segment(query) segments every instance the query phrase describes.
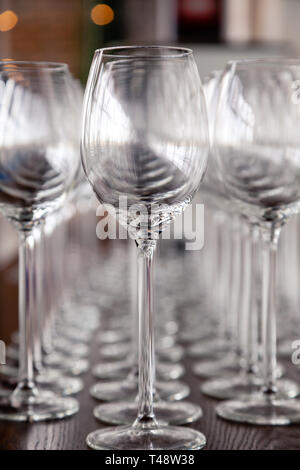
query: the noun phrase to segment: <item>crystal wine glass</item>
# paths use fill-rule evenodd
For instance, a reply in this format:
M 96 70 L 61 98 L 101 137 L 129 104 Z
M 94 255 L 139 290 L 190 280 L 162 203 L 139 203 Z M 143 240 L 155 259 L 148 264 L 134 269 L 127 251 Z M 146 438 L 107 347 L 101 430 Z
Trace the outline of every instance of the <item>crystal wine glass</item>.
M 264 382 L 260 393 L 246 398 L 224 402 L 217 407 L 217 413 L 224 418 L 237 421 L 268 425 L 281 425 L 299 421 L 300 417 L 300 401 L 288 399 L 289 391 L 298 386 L 291 381 L 282 381 L 277 385 L 276 376 L 277 366 L 276 349 L 276 256 L 280 232 L 287 219 L 299 211 L 300 195 L 300 137 L 299 133 L 300 109 L 297 88 L 300 77 L 300 60 L 270 60 L 263 59 L 230 62 L 223 75 L 214 131 L 214 147 L 218 170 L 232 200 L 236 202 L 250 224 L 258 228 L 262 239 L 263 261 L 262 286 L 262 323 L 263 371 Z
M 70 90 L 70 74 L 65 64 L 42 62 L 23 62 L 5 61 L 0 63 L 0 162 L 1 168 L 0 195 L 0 210 L 17 229 L 19 236 L 19 377 L 17 388 L 11 393 L 1 390 L 0 419 L 18 421 L 36 421 L 60 418 L 71 415 L 78 411 L 78 402 L 72 398 L 63 398 L 51 392 L 40 390 L 36 382 L 33 361 L 35 292 L 36 265 L 34 232 L 45 217 L 63 203 L 67 191 L 71 186 L 79 165 L 78 153 L 74 147 L 74 139 L 72 125 L 68 119 L 72 98 Z
M 156 46 L 134 46 L 100 49 L 95 53 L 85 94 L 82 134 L 82 160 L 86 175 L 97 197 L 128 231 L 130 236 L 136 241 L 138 258 L 139 361 L 139 405 L 132 404 L 137 411 L 137 417 L 132 425 L 95 431 L 87 436 L 88 445 L 96 449 L 199 449 L 205 445 L 205 437 L 195 430 L 162 424 L 156 420 L 153 404 L 153 384 L 155 376 L 153 328 L 154 318 L 152 292 L 152 279 L 153 257 L 159 234 L 189 204 L 205 173 L 209 145 L 206 113 L 202 89 L 192 52 L 188 49 Z M 160 409 L 170 409 L 172 403 L 159 402 Z

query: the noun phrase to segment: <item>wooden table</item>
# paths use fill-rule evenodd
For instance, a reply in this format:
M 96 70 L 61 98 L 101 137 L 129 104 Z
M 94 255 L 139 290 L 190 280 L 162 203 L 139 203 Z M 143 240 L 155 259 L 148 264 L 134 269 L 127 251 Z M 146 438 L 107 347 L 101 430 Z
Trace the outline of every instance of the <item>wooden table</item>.
M 266 449 L 300 449 L 300 426 L 276 427 L 264 427 L 236 424 L 230 423 L 216 417 L 214 409 L 216 401 L 205 397 L 199 391 L 200 380 L 191 373 L 191 361 L 185 359 L 186 373 L 184 380 L 191 386 L 191 394 L 189 398 L 192 402 L 199 404 L 203 410 L 203 418 L 192 426 L 205 434 L 207 438 L 207 444 L 206 449 L 215 450 L 238 450 L 247 449 L 251 450 Z M 80 403 L 80 410 L 78 414 L 70 418 L 55 422 L 28 424 L 0 422 L 0 450 L 33 449 L 45 450 L 51 449 L 64 450 L 72 450 L 87 449 L 85 438 L 89 432 L 104 426 L 93 417 L 92 411 L 97 403 L 89 394 L 89 388 L 95 381 L 90 371 L 81 377 L 86 385 L 83 390 L 78 396 Z M 14 271 L 9 270 L 9 275 L 1 278 L 2 293 L 9 293 L 9 299 L 15 298 L 6 307 L 6 314 L 11 318 L 16 307 L 16 287 L 11 287 Z M 96 364 L 99 359 L 98 348 L 94 340 L 91 350 L 91 364 Z M 300 371 L 288 365 L 289 371 L 289 376 L 297 380 L 300 380 Z M 15 321 L 9 321 L 6 328 L 11 328 Z M 1 333 L 5 336 L 3 328 Z

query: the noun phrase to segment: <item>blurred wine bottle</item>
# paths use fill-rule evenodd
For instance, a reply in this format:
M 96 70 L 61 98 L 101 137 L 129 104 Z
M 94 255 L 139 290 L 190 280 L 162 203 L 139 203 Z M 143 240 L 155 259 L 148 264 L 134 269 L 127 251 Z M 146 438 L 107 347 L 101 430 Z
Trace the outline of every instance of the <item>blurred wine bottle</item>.
M 221 24 L 222 0 L 179 0 L 178 7 L 178 39 L 182 42 L 195 42 L 218 43 L 221 39 Z

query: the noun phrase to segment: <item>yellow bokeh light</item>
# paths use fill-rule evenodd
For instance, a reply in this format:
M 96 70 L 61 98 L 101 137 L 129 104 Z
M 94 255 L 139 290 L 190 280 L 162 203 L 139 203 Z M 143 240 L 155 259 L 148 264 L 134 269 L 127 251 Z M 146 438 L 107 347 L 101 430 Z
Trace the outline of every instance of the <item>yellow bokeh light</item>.
M 105 4 L 97 4 L 91 11 L 91 18 L 94 23 L 101 26 L 104 25 L 111 23 L 114 19 L 114 12 L 112 8 L 109 5 Z
M 7 10 L 0 14 L 0 30 L 1 32 L 5 32 L 9 31 L 15 27 L 18 21 L 18 17 L 14 12 L 10 10 Z

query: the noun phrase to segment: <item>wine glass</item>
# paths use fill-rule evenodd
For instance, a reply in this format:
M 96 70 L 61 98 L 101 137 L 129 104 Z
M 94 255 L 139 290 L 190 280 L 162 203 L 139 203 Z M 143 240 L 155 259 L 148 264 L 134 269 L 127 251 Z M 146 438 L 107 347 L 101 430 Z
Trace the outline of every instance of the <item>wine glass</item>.
M 64 207 L 59 207 L 51 216 L 47 215 L 47 221 L 43 218 L 33 230 L 34 238 L 34 251 L 33 256 L 36 261 L 36 274 L 34 277 L 34 293 L 33 297 L 36 304 L 32 306 L 34 316 L 33 321 L 33 336 L 34 340 L 33 351 L 33 365 L 36 373 L 34 378 L 38 384 L 42 388 L 56 392 L 60 395 L 71 395 L 77 393 L 83 388 L 83 384 L 81 380 L 73 377 L 69 377 L 56 368 L 44 367 L 44 358 L 42 352 L 43 320 L 46 308 L 47 298 L 55 299 L 56 303 L 51 310 L 52 312 L 56 308 L 61 306 L 62 300 L 62 296 L 59 291 L 63 287 L 63 282 L 59 279 L 61 271 L 60 264 L 65 264 L 65 257 L 59 253 L 62 238 L 58 236 L 61 231 L 62 224 L 59 222 L 62 220 L 61 213 L 66 206 L 64 203 Z M 76 98 L 75 87 L 73 87 L 71 96 L 72 100 L 72 106 L 69 111 L 67 116 L 68 122 L 72 124 L 73 129 L 79 128 L 80 118 L 80 113 L 77 104 L 78 100 Z M 1 368 L 1 379 L 8 382 L 12 385 L 17 384 L 18 371 L 17 367 L 6 366 Z M 19 335 L 15 335 L 14 341 L 15 345 L 8 348 L 8 354 L 14 361 L 18 361 L 19 356 L 18 343 Z M 75 372 L 77 374 L 87 367 L 81 358 L 75 362 L 67 373 Z M 52 227 L 51 234 L 51 242 L 45 251 L 45 232 L 44 225 Z M 79 132 L 75 131 L 72 136 L 77 140 L 74 143 L 74 148 L 77 147 L 79 153 Z M 64 365 L 70 365 L 68 359 L 61 357 L 60 363 L 64 362 Z M 73 344 L 74 357 L 77 351 L 78 343 Z M 70 80 L 70 84 L 75 83 L 75 80 Z M 48 287 L 44 289 L 47 281 Z M 44 263 L 45 256 L 47 256 L 46 262 Z M 52 275 L 49 268 L 53 269 Z M 49 285 L 51 280 L 52 289 Z M 65 332 L 66 329 L 59 329 Z M 70 343 L 68 352 L 70 352 Z
M 153 386 L 155 375 L 153 328 L 154 322 L 152 287 L 153 258 L 159 234 L 189 204 L 205 173 L 209 145 L 206 113 L 202 89 L 191 49 L 154 46 L 134 46 L 101 49 L 95 52 L 85 94 L 82 133 L 82 159 L 85 173 L 97 197 L 128 231 L 129 235 L 136 241 L 138 258 L 139 365 L 139 401 L 132 405 L 138 413 L 133 425 L 94 431 L 87 436 L 87 444 L 95 449 L 199 449 L 205 445 L 205 436 L 192 429 L 164 425 L 155 419 L 155 408 L 172 410 L 185 405 L 160 402 L 153 408 Z
M 0 192 L 0 210 L 17 229 L 19 236 L 19 375 L 17 388 L 11 393 L 1 389 L 0 419 L 16 421 L 38 421 L 64 417 L 77 413 L 79 406 L 74 398 L 63 398 L 51 392 L 40 390 L 36 382 L 33 363 L 34 323 L 37 265 L 35 254 L 35 232 L 44 218 L 63 203 L 67 192 L 71 186 L 79 165 L 71 122 L 68 118 L 71 107 L 70 74 L 65 64 L 45 62 L 25 62 L 5 61 L 0 63 L 0 167 L 1 171 Z
M 208 360 L 204 363 L 204 369 L 208 368 L 211 373 L 217 359 L 225 356 L 229 349 L 230 343 L 228 338 L 230 334 L 229 329 L 229 325 L 231 320 L 230 316 L 232 311 L 229 298 L 231 277 L 230 272 L 231 266 L 232 242 L 230 222 L 232 220 L 231 205 L 221 182 L 217 175 L 213 158 L 210 158 L 204 182 L 199 192 L 201 197 L 205 202 L 205 206 L 213 208 L 213 225 L 212 232 L 219 232 L 217 246 L 213 247 L 216 257 L 218 268 L 213 277 L 214 281 L 217 275 L 217 289 L 215 293 L 219 300 L 219 304 L 216 309 L 219 316 L 217 324 L 218 337 L 216 339 L 216 326 L 211 330 L 210 335 L 203 338 L 203 332 L 200 331 L 199 341 L 194 342 L 188 349 L 188 354 L 193 358 L 203 358 Z M 212 129 L 219 90 L 219 85 L 222 73 L 219 69 L 213 72 L 203 80 L 203 88 L 206 100 L 209 122 L 210 136 L 212 133 Z M 189 332 L 191 339 L 196 331 L 192 327 Z M 211 238 L 214 233 L 209 233 L 205 238 Z M 205 228 L 209 230 L 211 224 L 207 223 Z
M 288 399 L 290 393 L 299 388 L 293 381 L 281 381 L 280 386 L 276 379 L 277 364 L 276 351 L 276 256 L 279 236 L 282 227 L 291 216 L 299 211 L 300 195 L 300 167 L 299 163 L 300 147 L 299 125 L 300 121 L 300 109 L 295 90 L 300 78 L 300 60 L 266 60 L 262 59 L 230 62 L 223 75 L 214 129 L 214 148 L 218 170 L 232 200 L 236 202 L 252 227 L 258 227 L 262 240 L 263 261 L 262 286 L 262 335 L 263 357 L 263 386 L 260 393 L 241 399 L 224 402 L 217 407 L 217 412 L 221 417 L 232 420 L 257 424 L 281 425 L 299 421 L 300 417 L 300 401 Z
M 219 175 L 214 156 L 212 152 L 203 188 L 206 196 L 206 202 L 213 208 L 217 215 L 221 214 L 221 232 L 231 229 L 232 262 L 227 262 L 228 267 L 233 264 L 232 276 L 227 275 L 233 285 L 224 284 L 225 290 L 231 293 L 231 297 L 225 296 L 222 304 L 216 308 L 223 310 L 224 306 L 233 313 L 233 324 L 235 331 L 230 335 L 231 348 L 227 347 L 228 351 L 222 358 L 218 357 L 214 360 L 202 361 L 195 365 L 193 370 L 198 375 L 217 378 L 204 382 L 201 387 L 202 392 L 214 398 L 223 399 L 234 398 L 254 393 L 259 390 L 262 380 L 259 374 L 258 360 L 257 315 L 258 308 L 256 295 L 257 275 L 257 227 L 250 225 L 242 213 L 237 212 L 238 206 L 231 198 Z M 208 111 L 210 129 L 212 136 L 222 74 L 219 70 L 212 73 L 205 82 L 204 87 Z M 289 398 L 298 395 L 298 387 L 292 387 L 290 382 L 280 382 L 281 391 L 285 387 Z M 229 251 L 224 243 L 219 242 L 220 248 Z M 277 375 L 280 376 L 280 371 L 277 367 Z M 219 257 L 224 262 L 223 257 Z

